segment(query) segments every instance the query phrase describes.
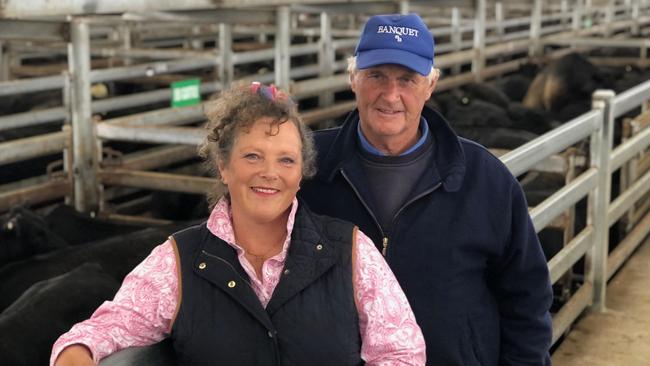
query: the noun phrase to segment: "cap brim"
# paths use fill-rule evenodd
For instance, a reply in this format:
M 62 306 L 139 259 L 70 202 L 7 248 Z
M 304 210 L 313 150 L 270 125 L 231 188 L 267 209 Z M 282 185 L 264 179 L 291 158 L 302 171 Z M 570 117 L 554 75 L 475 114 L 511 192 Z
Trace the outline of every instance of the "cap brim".
M 426 76 L 430 74 L 433 63 L 432 60 L 407 51 L 392 49 L 372 49 L 374 50 L 359 51 L 356 56 L 357 57 L 356 61 L 358 69 L 364 69 L 384 64 L 397 64 L 408 68 L 422 75 Z

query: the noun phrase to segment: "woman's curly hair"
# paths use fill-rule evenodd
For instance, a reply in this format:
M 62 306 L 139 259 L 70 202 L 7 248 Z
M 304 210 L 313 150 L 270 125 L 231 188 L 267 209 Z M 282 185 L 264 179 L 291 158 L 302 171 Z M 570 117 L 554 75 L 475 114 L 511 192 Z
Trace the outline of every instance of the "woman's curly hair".
M 228 164 L 235 141 L 240 132 L 250 130 L 254 123 L 262 118 L 271 118 L 268 135 L 277 135 L 279 126 L 290 120 L 298 129 L 302 144 L 302 179 L 311 177 L 316 173 L 315 161 L 316 155 L 311 130 L 305 126 L 297 110 L 297 106 L 286 93 L 277 90 L 273 87 L 268 87 L 254 84 L 234 86 L 220 93 L 217 98 L 204 103 L 204 112 L 208 120 L 206 127 L 208 134 L 198 148 L 198 154 L 205 160 L 209 170 L 218 178 L 216 186 L 208 195 L 208 200 L 210 207 L 214 206 L 222 196 L 229 198 L 227 188 L 223 183 L 218 168 L 218 163 Z

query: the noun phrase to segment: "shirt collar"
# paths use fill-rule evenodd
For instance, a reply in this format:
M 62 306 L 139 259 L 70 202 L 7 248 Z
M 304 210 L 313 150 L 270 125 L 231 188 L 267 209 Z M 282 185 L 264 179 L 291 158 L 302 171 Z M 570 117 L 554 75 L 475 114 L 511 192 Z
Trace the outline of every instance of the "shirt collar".
M 207 227 L 210 232 L 227 243 L 237 251 L 238 255 L 244 254 L 243 248 L 236 243 L 232 221 L 232 213 L 229 201 L 222 197 L 214 207 L 207 222 Z M 298 206 L 298 202 L 295 197 L 292 202 L 291 210 L 287 222 L 287 235 L 283 244 L 282 252 L 271 258 L 280 261 L 285 261 L 288 250 L 293 227 Z
M 408 149 L 398 156 L 403 156 L 411 153 L 424 144 L 429 133 L 429 127 L 427 121 L 421 116 L 419 129 L 422 131 L 421 136 L 417 142 L 412 146 Z M 357 128 L 357 132 L 360 143 L 363 149 L 368 152 L 375 155 L 382 156 L 386 156 L 386 154 L 380 151 L 371 144 L 365 137 L 362 132 L 361 127 L 361 121 L 358 122 Z

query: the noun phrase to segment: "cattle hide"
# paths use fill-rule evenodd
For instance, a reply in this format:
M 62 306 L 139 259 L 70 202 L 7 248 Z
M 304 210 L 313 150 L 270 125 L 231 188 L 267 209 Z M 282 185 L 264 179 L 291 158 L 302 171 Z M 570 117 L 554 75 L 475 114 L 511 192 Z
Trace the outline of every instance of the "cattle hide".
M 11 262 L 27 258 L 33 255 L 67 247 L 68 243 L 57 234 L 52 232 L 49 228 L 47 223 L 43 217 L 28 209 L 20 207 L 16 207 L 11 209 L 8 213 L 0 217 L 0 268 L 5 265 Z
M 576 53 L 572 53 L 562 57 L 554 61 L 545 68 L 537 75 L 531 84 L 524 99 L 523 104 L 528 107 L 533 108 L 543 109 L 547 111 L 556 112 L 560 111 L 565 105 L 570 104 L 577 100 L 590 99 L 593 92 L 599 87 L 607 87 L 603 83 L 601 76 L 597 68 L 582 56 Z
M 121 282 L 126 275 L 151 252 L 154 247 L 164 242 L 170 234 L 190 225 L 185 223 L 168 225 L 162 227 L 150 228 L 84 245 L 70 247 L 9 264 L 0 269 L 0 310 L 4 309 L 23 293 L 28 288 L 35 283 L 67 272 L 86 262 L 97 262 L 116 280 Z
M 20 207 L 13 208 L 0 219 L 0 267 L 11 262 L 25 259 L 34 255 L 45 253 L 72 245 L 77 245 L 135 231 L 143 228 L 143 225 L 127 224 L 91 217 L 87 214 L 79 213 L 71 207 L 66 205 L 58 205 L 50 213 L 43 217 L 37 213 L 26 208 Z
M 134 365 L 141 366 L 175 366 L 175 355 L 171 339 L 168 338 L 154 345 L 142 347 L 133 347 L 125 349 L 111 355 L 100 362 L 98 366 L 130 366 Z
M 484 146 L 492 148 L 512 150 L 538 137 L 536 134 L 521 130 L 505 128 L 483 126 L 479 127 L 475 126 L 459 126 L 454 128 L 458 135 L 476 142 Z
M 47 365 L 54 341 L 74 324 L 88 318 L 102 302 L 113 297 L 119 286 L 118 282 L 102 270 L 98 263 L 86 263 L 71 271 L 56 277 L 36 283 L 32 286 L 8 308 L 0 314 L 0 356 L 3 365 L 20 366 Z

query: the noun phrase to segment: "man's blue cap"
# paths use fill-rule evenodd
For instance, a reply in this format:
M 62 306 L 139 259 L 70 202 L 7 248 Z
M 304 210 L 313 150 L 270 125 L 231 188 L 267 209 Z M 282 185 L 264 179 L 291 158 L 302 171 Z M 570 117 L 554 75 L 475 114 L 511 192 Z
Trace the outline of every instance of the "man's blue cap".
M 433 37 L 428 28 L 417 14 L 402 15 L 398 14 L 372 16 L 365 25 L 355 52 L 356 59 L 358 69 L 363 69 L 383 64 L 396 64 L 404 66 L 426 76 L 431 72 L 434 55 L 434 42 Z

